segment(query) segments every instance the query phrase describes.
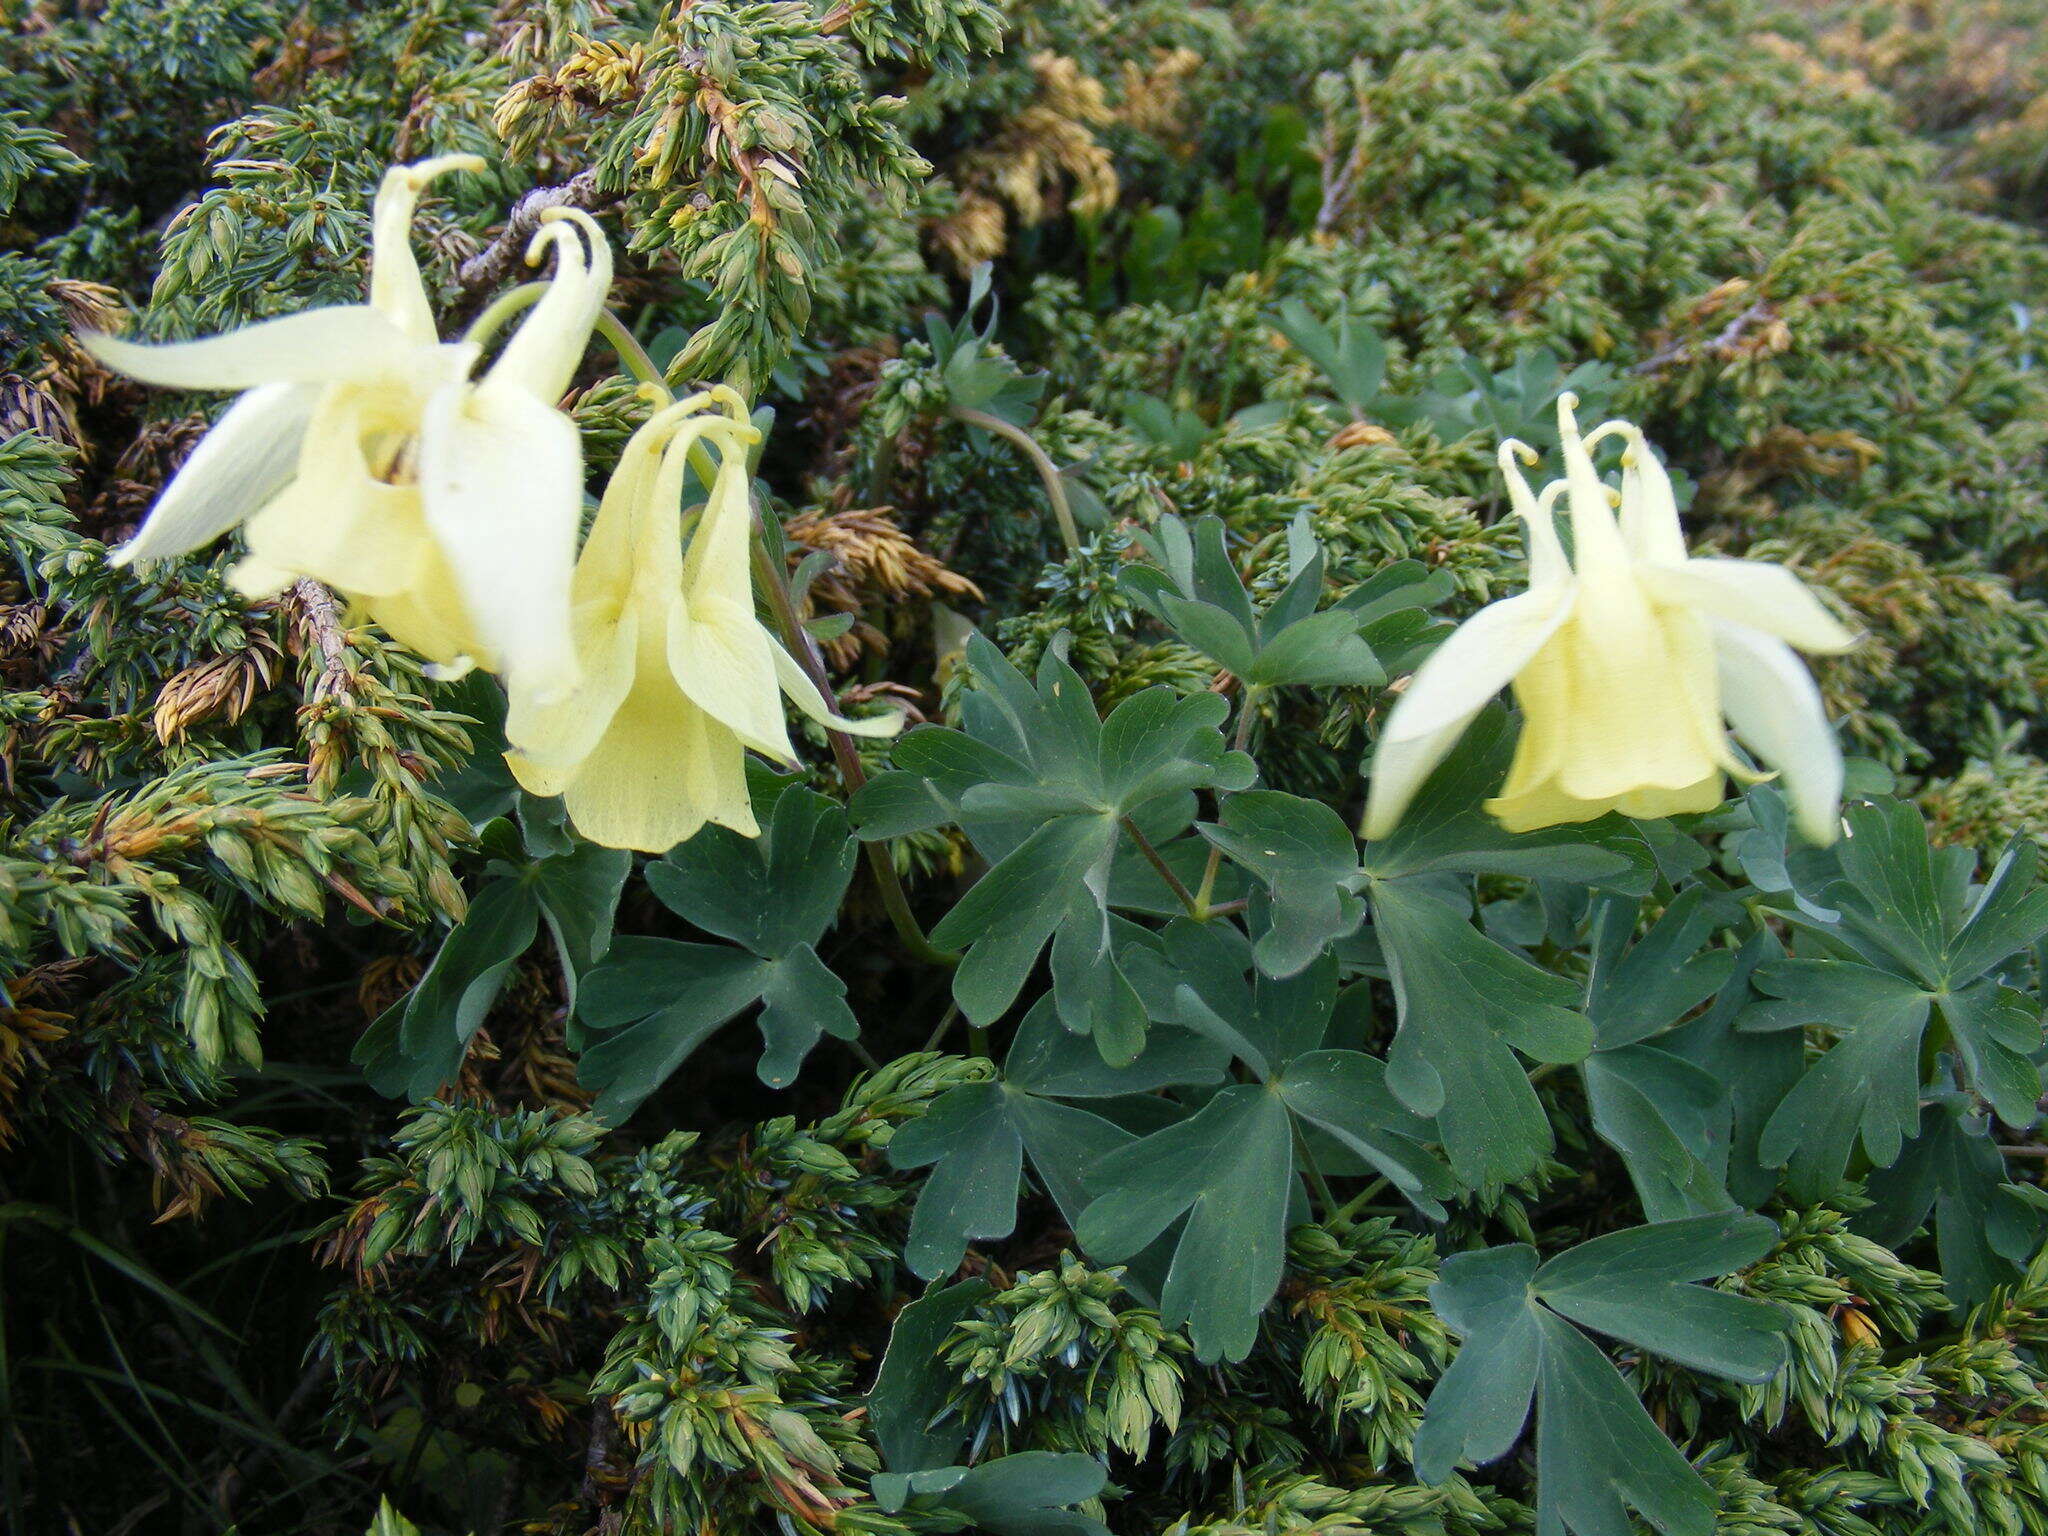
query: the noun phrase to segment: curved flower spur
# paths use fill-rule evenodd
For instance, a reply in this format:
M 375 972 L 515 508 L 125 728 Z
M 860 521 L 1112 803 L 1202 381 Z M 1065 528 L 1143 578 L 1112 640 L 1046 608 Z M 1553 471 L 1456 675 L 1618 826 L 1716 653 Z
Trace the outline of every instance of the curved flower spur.
M 401 642 L 454 672 L 482 665 L 542 697 L 565 697 L 578 680 L 569 624 L 569 580 L 582 501 L 582 456 L 574 424 L 557 407 L 598 319 L 613 276 L 609 247 L 594 221 L 579 210 L 553 209 L 527 253 L 536 264 L 552 246 L 556 266 L 545 292 L 488 370 L 474 379 L 480 340 L 442 342 L 408 237 L 419 195 L 441 174 L 483 169 L 475 156 L 449 155 L 389 170 L 374 200 L 369 303 L 318 308 L 192 342 L 139 345 L 103 335 L 81 338 L 102 364 L 141 380 L 169 387 L 243 391 L 167 487 L 136 536 L 113 556 L 117 564 L 179 556 L 243 524 L 249 550 L 231 578 L 249 596 L 270 595 L 298 576 L 321 580 L 349 597 Z
M 1568 392 L 1557 401 L 1566 476 L 1534 496 L 1517 462 L 1536 463 L 1534 451 L 1514 440 L 1501 444 L 1500 461 L 1513 505 L 1527 527 L 1529 590 L 1481 609 L 1424 662 L 1388 718 L 1376 750 L 1364 836 L 1380 838 L 1393 828 L 1423 782 L 1494 694 L 1511 684 L 1524 720 L 1505 786 L 1486 806 L 1510 832 L 1591 820 L 1611 811 L 1644 818 L 1710 810 L 1724 796 L 1724 774 L 1749 783 L 1761 778 L 1730 751 L 1728 728 L 1782 779 L 1801 835 L 1819 845 L 1835 840 L 1843 766 L 1817 687 L 1796 653 L 1839 654 L 1856 641 L 1794 574 L 1764 561 L 1688 557 L 1668 476 L 1638 427 L 1611 421 L 1581 438 Z M 1625 439 L 1618 517 L 1591 458 L 1591 447 L 1611 435 Z M 1552 521 L 1552 508 L 1561 497 L 1569 506 L 1574 549 L 1568 559 Z

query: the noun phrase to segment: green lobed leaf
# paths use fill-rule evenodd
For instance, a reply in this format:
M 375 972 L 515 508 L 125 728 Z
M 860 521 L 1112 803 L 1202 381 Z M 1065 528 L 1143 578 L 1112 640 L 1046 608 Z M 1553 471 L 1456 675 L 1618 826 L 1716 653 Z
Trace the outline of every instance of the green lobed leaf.
M 1289 1060 L 1272 1085 L 1298 1118 L 1319 1128 L 1360 1157 L 1427 1216 L 1440 1221 L 1447 1215 L 1441 1202 L 1458 1192 L 1458 1184 L 1447 1168 L 1424 1148 L 1431 1133 L 1430 1123 L 1407 1110 L 1386 1087 L 1384 1064 L 1360 1051 L 1318 1049 Z
M 543 860 L 535 866 L 532 878 L 534 893 L 560 959 L 568 1005 L 574 1009 L 582 976 L 605 956 L 610 944 L 617 907 L 633 862 L 630 853 L 584 843 L 565 857 Z
M 1833 921 L 1803 914 L 1802 924 L 1847 946 L 1872 965 L 1910 977 L 1932 991 L 1959 991 L 2048 933 L 2048 889 L 2037 884 L 2038 849 L 2025 838 L 2010 845 L 1973 898 L 1969 885 L 1975 859 L 1966 847 L 1931 848 L 1924 818 L 1907 802 L 1881 801 L 1851 805 L 1844 813 L 1847 834 L 1833 849 L 1833 867 L 1810 859 L 1802 868 L 1807 896 L 1838 914 Z
M 932 929 L 934 943 L 967 950 L 953 979 L 954 999 L 972 1023 L 991 1023 L 1013 1005 L 1050 941 L 1055 997 L 1068 1027 L 1094 1037 L 1106 1060 L 1127 1064 L 1141 1048 L 1146 1021 L 1139 1000 L 1121 971 L 1109 913 L 1113 894 L 1132 885 L 1115 879 L 1128 825 L 1149 828 L 1148 836 L 1171 836 L 1191 820 L 1192 789 L 1242 789 L 1254 771 L 1248 758 L 1225 747 L 1219 728 L 1229 706 L 1214 694 L 1177 695 L 1162 686 L 1141 690 L 1100 720 L 1081 680 L 1051 648 L 1030 683 L 980 635 L 969 640 L 967 659 L 981 685 L 962 700 L 967 731 L 915 731 L 896 749 L 899 768 L 922 776 L 930 796 L 946 804 L 993 864 Z M 874 781 L 888 786 L 854 808 L 884 830 L 915 825 L 913 791 L 894 777 Z
M 757 1068 L 761 1080 L 772 1088 L 790 1086 L 805 1058 L 823 1033 L 849 1040 L 858 1036 L 858 1022 L 845 1000 L 847 988 L 807 944 L 797 946 L 768 966 L 758 983 L 763 1007 L 758 1021 L 765 1047 Z
M 1002 1084 L 984 1081 L 954 1088 L 934 1101 L 922 1116 L 898 1130 L 889 1146 L 891 1160 L 899 1169 L 934 1167 L 920 1191 L 905 1246 L 905 1261 L 914 1273 L 929 1279 L 955 1270 L 974 1239 L 1006 1237 L 1015 1226 L 1017 1195 L 1023 1167 L 1023 1141 L 1010 1119 Z
M 1192 529 L 1169 513 L 1140 541 L 1158 564 L 1127 566 L 1119 575 L 1120 588 L 1131 601 L 1155 615 L 1185 643 L 1253 686 L 1369 686 L 1385 683 L 1387 673 L 1360 631 L 1369 620 L 1358 605 L 1337 604 L 1317 612 L 1324 584 L 1324 559 L 1303 516 L 1290 529 L 1290 582 L 1260 615 L 1228 553 L 1226 526 L 1215 516 L 1198 519 Z
M 857 847 L 849 836 L 845 812 L 829 798 L 799 785 L 781 792 L 759 838 L 747 838 L 725 827 L 709 826 L 646 868 L 647 885 L 664 904 L 702 930 L 743 945 L 762 958 L 776 959 L 801 945 L 813 945 L 834 920 L 858 859 Z
M 1645 935 L 1631 943 L 1641 903 L 1612 895 L 1595 900 L 1584 1010 L 1594 1023 L 1597 1047 L 1602 1050 L 1633 1044 L 1661 1033 L 1722 988 L 1735 968 L 1735 953 L 1728 950 L 1703 950 L 1702 946 L 1728 918 L 1712 909 L 1707 888 L 1695 885 L 1680 892 Z
M 1923 1045 L 1930 1019 L 1938 1013 L 1946 1040 L 1958 1054 L 1971 1087 L 1986 1098 L 2009 1125 L 2024 1126 L 2036 1119 L 2041 1074 L 2027 1054 L 2039 1046 L 2040 1014 L 2022 995 L 1991 980 L 1978 981 L 1959 992 L 1930 991 L 1909 977 L 1842 959 L 1779 961 L 1758 970 L 1755 984 L 1774 996 L 1745 1012 L 1740 1027 L 1752 1031 L 1823 1025 L 1836 1032 L 1836 1040 L 1780 1102 L 1760 1137 L 1759 1155 L 1766 1163 L 1786 1165 L 1801 1198 L 1822 1198 L 1841 1180 L 1858 1145 L 1874 1168 L 1890 1166 L 1918 1121 L 1924 1072 Z
M 516 965 L 537 936 L 542 910 L 536 883 L 513 875 L 492 880 L 475 893 L 462 922 L 450 930 L 416 987 L 359 1039 L 352 1055 L 380 1091 L 423 1101 L 457 1076 L 471 1040 L 497 1002 Z
M 1734 1212 L 1659 1223 L 1598 1237 L 1540 1265 L 1535 1250 L 1523 1244 L 1458 1254 L 1446 1259 L 1430 1296 L 1439 1313 L 1464 1339 L 1458 1355 L 1431 1393 L 1414 1446 L 1414 1465 L 1425 1482 L 1442 1482 L 1457 1466 L 1499 1459 L 1518 1441 L 1533 1402 L 1537 1419 L 1537 1530 L 1584 1536 L 1629 1536 L 1631 1507 L 1667 1536 L 1709 1536 L 1714 1527 L 1714 1494 L 1658 1427 L 1612 1365 L 1574 1323 L 1599 1330 L 1701 1370 L 1751 1383 L 1768 1379 L 1784 1366 L 1786 1314 L 1768 1304 L 1691 1284 L 1760 1259 L 1776 1239 L 1773 1222 Z
M 1331 944 L 1354 933 L 1364 919 L 1365 904 L 1356 893 L 1361 880 L 1356 840 L 1337 814 L 1324 804 L 1275 791 L 1248 790 L 1225 799 L 1217 824 L 1201 824 L 1196 830 L 1207 840 L 1263 882 L 1272 898 L 1271 923 L 1254 947 L 1258 964 L 1268 975 L 1288 976 L 1308 965 Z
M 1278 1094 L 1242 1083 L 1224 1088 L 1192 1116 L 1103 1157 L 1088 1187 L 1100 1191 L 1075 1226 L 1075 1236 L 1089 1252 L 1110 1262 L 1137 1254 L 1180 1220 L 1181 1228 L 1160 1300 L 1161 1319 L 1170 1327 L 1186 1323 L 1197 1357 L 1205 1362 L 1242 1359 L 1256 1338 L 1258 1317 L 1280 1282 L 1293 1159 L 1288 1114 Z
M 1468 1185 L 1505 1184 L 1530 1173 L 1553 1145 L 1548 1121 L 1515 1051 L 1544 1062 L 1573 1063 L 1592 1049 L 1592 1023 L 1571 1008 L 1578 991 L 1567 979 L 1543 971 L 1474 928 L 1468 914 L 1403 881 L 1377 881 L 1371 891 L 1374 929 L 1384 952 L 1398 1011 L 1397 1032 L 1388 1056 L 1387 1082 L 1403 1103 L 1419 1114 L 1437 1117 L 1450 1165 Z
M 1132 1142 L 1135 1136 L 1097 1113 L 1057 1101 L 1061 1098 L 1114 1099 L 1166 1085 L 1205 1084 L 1221 1079 L 1224 1060 L 1214 1049 L 1177 1031 L 1159 1031 L 1132 1065 L 1120 1068 L 1107 1065 L 1092 1044 L 1064 1029 L 1050 996 L 1031 1009 L 1013 1042 L 1001 1080 L 957 1086 L 934 1101 L 924 1115 L 900 1128 L 890 1144 L 890 1158 L 900 1169 L 931 1167 L 913 1212 L 905 1260 L 916 1274 L 929 1279 L 954 1271 L 975 1239 L 1006 1237 L 1015 1226 L 1017 1195 L 1024 1157 L 1071 1226 L 1087 1204 L 1086 1174 L 1110 1154 Z
M 895 1318 L 877 1377 L 866 1399 L 869 1423 L 887 1469 L 901 1473 L 947 1466 L 965 1445 L 970 1428 L 962 1417 L 947 1413 L 946 1397 L 954 1376 L 941 1362 L 940 1350 L 953 1328 L 973 1307 L 994 1294 L 994 1287 L 979 1277 L 932 1290 L 904 1307 Z
M 1952 1307 L 1960 1311 L 1984 1302 L 1996 1287 L 2015 1283 L 2041 1243 L 2048 1215 L 2016 1198 L 1999 1149 L 1967 1094 L 1939 1094 L 1922 1108 L 1916 1133 L 1892 1165 L 1871 1175 L 1866 1187 L 1873 1204 L 1854 1221 L 1856 1230 L 1891 1249 L 1900 1249 L 1932 1217 L 1942 1278 Z
M 1037 827 L 1016 851 L 989 870 L 931 930 L 934 944 L 968 948 L 954 976 L 954 997 L 969 1020 L 982 1025 L 999 1017 L 1012 1005 L 1049 939 L 1073 908 L 1073 894 L 1086 875 L 1105 864 L 1115 845 L 1118 830 L 1110 816 L 1064 816 Z
M 936 1520 L 952 1515 L 996 1536 L 1109 1536 L 1101 1522 L 1072 1508 L 1101 1494 L 1108 1478 L 1101 1463 L 1080 1453 L 1026 1451 L 991 1459 L 976 1466 L 933 1468 L 911 1473 L 877 1473 L 870 1486 L 877 1506 L 886 1514 L 914 1512 Z M 957 1523 L 936 1528 L 957 1529 Z
M 604 1034 L 583 1052 L 578 1065 L 578 1079 L 598 1096 L 592 1112 L 616 1125 L 623 1122 L 710 1034 L 760 999 L 763 987 L 777 964 L 736 948 L 641 937 L 617 939 L 607 959 L 587 976 L 578 1014 L 586 1025 Z
M 1331 955 L 1286 978 L 1253 971 L 1253 946 L 1234 924 L 1217 919 L 1204 924 L 1178 918 L 1157 936 L 1157 945 L 1128 953 L 1125 964 L 1155 1020 L 1176 1024 L 1220 1045 L 1263 1078 L 1273 1078 L 1292 1058 L 1322 1045 L 1337 995 L 1337 964 Z
M 1581 1065 L 1593 1129 L 1621 1155 L 1648 1220 L 1652 1222 L 1677 1219 L 1735 1206 L 1725 1184 L 1734 1112 L 1725 1084 L 1711 1072 L 1666 1051 L 1642 1044 L 1596 1052 Z

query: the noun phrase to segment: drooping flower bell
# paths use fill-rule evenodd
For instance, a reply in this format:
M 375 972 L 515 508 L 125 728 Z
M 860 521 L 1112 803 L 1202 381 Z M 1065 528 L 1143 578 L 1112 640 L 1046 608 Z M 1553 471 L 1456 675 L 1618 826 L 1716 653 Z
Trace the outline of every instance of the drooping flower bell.
M 552 245 L 557 265 L 546 290 L 488 371 L 472 379 L 481 348 L 470 340 L 442 342 L 409 241 L 411 218 L 422 190 L 446 171 L 483 169 L 475 156 L 451 155 L 389 170 L 373 203 L 370 302 L 308 310 L 203 340 L 150 346 L 95 335 L 82 341 L 107 366 L 152 384 L 243 391 L 172 480 L 138 534 L 113 557 L 120 564 L 181 555 L 242 524 L 250 552 L 232 578 L 249 595 L 269 595 L 299 576 L 321 580 L 355 600 L 402 642 L 443 666 L 483 665 L 545 696 L 564 696 L 577 682 L 567 597 L 582 499 L 582 453 L 574 425 L 556 406 L 590 337 L 611 282 L 610 250 L 594 221 L 578 210 L 554 210 L 527 253 L 534 262 Z
M 1364 836 L 1386 836 L 1423 782 L 1493 695 L 1511 684 L 1524 724 L 1504 787 L 1486 806 L 1510 832 L 1591 820 L 1610 811 L 1645 818 L 1710 810 L 1724 797 L 1724 775 L 1751 782 L 1763 777 L 1733 755 L 1727 729 L 1781 778 L 1802 836 L 1823 845 L 1837 836 L 1843 763 L 1816 686 L 1794 649 L 1822 655 L 1846 651 L 1855 639 L 1790 571 L 1763 561 L 1688 557 L 1669 480 L 1641 432 L 1628 422 L 1610 422 L 1581 439 L 1568 393 L 1557 403 L 1566 476 L 1534 496 L 1515 461 L 1535 463 L 1535 452 L 1515 441 L 1502 444 L 1500 461 L 1515 510 L 1525 523 L 1530 561 L 1529 589 L 1480 610 L 1426 660 L 1390 714 L 1376 749 Z M 1619 521 L 1591 458 L 1591 445 L 1611 435 L 1625 439 Z M 1551 519 L 1560 496 L 1569 504 L 1574 548 L 1568 559 Z
M 708 822 L 757 835 L 744 770 L 745 748 L 788 763 L 794 756 L 781 705 L 785 694 L 808 716 L 837 730 L 869 737 L 895 733 L 900 716 L 855 721 L 838 715 L 756 616 L 749 566 L 751 523 L 747 448 L 759 438 L 737 393 L 722 387 L 662 408 L 629 439 L 575 568 L 573 624 L 584 682 L 573 698 L 551 704 L 513 683 L 507 720 L 508 763 L 530 793 L 563 796 L 571 820 L 584 838 L 605 845 L 660 853 L 687 839 Z M 682 542 L 682 499 L 689 460 L 707 464 L 714 444 L 719 454 L 686 554 Z

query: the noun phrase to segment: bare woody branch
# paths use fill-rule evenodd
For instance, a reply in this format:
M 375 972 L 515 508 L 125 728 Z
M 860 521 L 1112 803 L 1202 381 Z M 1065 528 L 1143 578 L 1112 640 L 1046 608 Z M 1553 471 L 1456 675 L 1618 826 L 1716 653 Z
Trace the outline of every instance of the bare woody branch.
M 458 269 L 458 281 L 468 294 L 479 295 L 497 287 L 521 269 L 528 244 L 540 227 L 542 215 L 551 208 L 567 207 L 593 211 L 607 202 L 594 170 L 585 170 L 560 186 L 535 189 L 525 194 L 514 206 L 504 228 L 492 242 Z

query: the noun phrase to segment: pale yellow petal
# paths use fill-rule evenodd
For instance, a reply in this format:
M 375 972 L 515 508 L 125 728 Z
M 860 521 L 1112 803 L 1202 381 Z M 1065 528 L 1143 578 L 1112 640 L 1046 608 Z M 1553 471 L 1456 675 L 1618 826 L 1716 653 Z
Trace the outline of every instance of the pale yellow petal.
M 1506 831 L 1519 834 L 1559 825 L 1568 825 L 1596 819 L 1608 812 L 1605 804 L 1590 805 L 1566 795 L 1556 788 L 1554 780 L 1541 780 L 1526 786 L 1513 794 L 1503 794 L 1484 801 L 1484 809 L 1497 820 Z
M 578 675 L 570 623 L 570 587 L 582 502 L 581 444 L 573 424 L 559 412 L 516 389 L 486 383 L 442 389 L 427 404 L 419 446 L 419 479 L 427 526 L 448 563 L 477 636 L 508 684 L 530 689 L 541 703 L 569 693 Z
M 454 153 L 392 168 L 385 173 L 373 204 L 369 303 L 415 342 L 431 344 L 438 339 L 438 329 L 411 244 L 411 224 L 421 192 L 436 178 L 451 171 L 482 172 L 487 166 L 480 156 Z
M 901 711 L 893 711 L 877 717 L 857 718 L 843 716 L 832 709 L 823 695 L 780 643 L 771 642 L 774 666 L 781 689 L 803 714 L 818 724 L 845 734 L 874 739 L 890 737 L 900 733 L 905 717 Z
M 598 511 L 578 556 L 572 588 L 575 601 L 580 604 L 606 594 L 621 598 L 636 585 L 673 591 L 680 586 L 680 532 L 679 485 L 663 496 L 663 448 L 669 432 L 652 420 L 630 437 L 605 487 Z
M 691 700 L 756 750 L 786 763 L 794 758 L 783 711 L 775 661 L 776 647 L 755 613 L 750 569 L 751 507 L 744 455 L 729 443 L 682 565 L 682 591 L 669 628 L 668 655 L 675 679 Z
M 1712 628 L 1724 706 L 1738 737 L 1778 772 L 1791 804 L 1795 824 L 1806 840 L 1825 847 L 1838 836 L 1844 771 L 1840 749 L 1817 687 L 1807 668 L 1785 643 L 1741 625 L 1718 621 Z
M 1636 559 L 1676 564 L 1687 559 L 1685 543 L 1669 476 L 1641 431 L 1627 424 L 1622 425 L 1631 441 L 1623 456 L 1622 495 L 1619 523 L 1622 539 Z
M 687 588 L 733 596 L 752 595 L 750 547 L 752 528 L 751 480 L 747 468 L 744 442 L 720 417 L 700 417 L 691 424 L 698 434 L 718 437 L 719 456 L 709 495 L 686 556 L 682 575 Z M 680 437 L 676 449 L 685 446 Z
M 380 394 L 361 387 L 341 387 L 328 390 L 306 426 L 296 479 L 251 519 L 246 533 L 251 554 L 261 562 L 312 577 L 355 598 L 383 597 L 399 593 L 417 582 L 430 550 L 417 486 L 380 479 L 366 458 L 364 446 L 387 421 Z
M 546 292 L 528 313 L 487 374 L 494 382 L 519 387 L 552 405 L 567 389 L 610 292 L 613 264 L 608 244 L 596 221 L 580 209 L 549 209 L 528 251 L 528 263 L 537 264 L 550 244 L 554 247 L 556 267 Z
M 744 606 L 721 594 L 679 595 L 668 633 L 668 658 L 673 677 L 692 701 L 757 751 L 785 763 L 794 761 L 774 659 L 778 650 L 755 615 L 750 599 Z
M 1570 586 L 1532 591 L 1492 603 L 1462 623 L 1417 669 L 1389 716 L 1382 732 L 1382 741 L 1400 741 L 1434 735 L 1454 721 L 1468 720 L 1514 678 L 1573 613 L 1577 595 Z
M 1588 796 L 1576 793 L 1561 780 L 1578 722 L 1572 642 L 1560 635 L 1517 679 L 1516 693 L 1524 708 L 1524 724 L 1502 794 L 1486 802 L 1486 808 L 1511 832 L 1526 832 L 1549 826 L 1585 822 L 1615 811 L 1631 816 L 1654 817 L 1709 810 L 1721 801 L 1723 788 L 1720 770 L 1712 765 L 1691 783 L 1626 785 L 1609 794 Z
M 584 768 L 584 761 L 594 751 L 632 691 L 640 623 L 632 612 L 607 616 L 595 613 L 580 629 L 578 655 L 585 675 L 581 685 L 555 705 L 537 705 L 524 690 L 515 690 L 506 713 L 506 759 L 518 781 L 536 795 L 558 795 Z
M 1464 733 L 1478 713 L 1476 709 L 1433 732 L 1397 741 L 1381 740 L 1372 759 L 1368 804 L 1360 835 L 1368 840 L 1378 840 L 1391 833 L 1423 784 Z
M 406 588 L 394 593 L 361 599 L 365 610 L 393 639 L 455 675 L 475 665 L 493 669 L 495 661 L 471 622 L 465 598 L 452 568 L 438 546 L 428 541 L 417 576 Z
M 1601 480 L 1574 418 L 1578 397 L 1568 391 L 1558 395 L 1557 414 L 1573 530 L 1575 569 L 1582 575 L 1597 567 L 1619 567 L 1630 559 L 1616 523 L 1607 488 Z
M 1420 788 L 1488 702 L 1538 656 L 1571 614 L 1576 594 L 1568 580 L 1491 604 L 1459 626 L 1416 671 L 1384 724 L 1373 756 L 1368 806 L 1361 834 L 1370 840 L 1389 834 Z
M 421 348 L 385 316 L 365 304 L 319 308 L 258 323 L 214 337 L 153 345 L 132 343 L 111 336 L 87 334 L 78 337 L 82 346 L 106 367 L 150 384 L 190 390 L 250 390 L 264 385 L 376 379 L 407 375 L 417 370 Z
M 228 573 L 229 584 L 246 598 L 258 600 L 276 596 L 298 579 L 297 573 L 285 568 L 272 565 L 253 556 L 246 556 L 233 564 Z
M 245 521 L 292 480 L 305 428 L 321 392 L 313 385 L 275 384 L 248 391 L 238 399 L 203 438 L 163 492 L 137 534 L 109 557 L 114 565 L 162 560 L 196 549 Z
M 555 703 L 541 703 L 523 686 L 510 689 L 504 735 L 513 750 L 507 756 L 522 784 L 536 794 L 557 794 L 593 749 L 632 690 L 639 661 L 645 651 L 642 617 L 623 595 L 594 598 L 579 604 L 572 618 L 582 681 L 572 694 Z M 658 666 L 663 662 L 657 645 L 653 658 Z
M 1555 525 L 1554 508 L 1557 501 L 1568 489 L 1564 481 L 1551 482 L 1535 501 L 1524 521 L 1526 547 L 1529 566 L 1529 589 L 1533 592 L 1564 588 L 1572 579 L 1572 572 Z
M 1838 654 L 1855 646 L 1857 638 L 1829 613 L 1810 589 L 1791 571 L 1769 562 L 1721 558 L 1700 558 L 1673 565 L 1644 565 L 1640 574 L 1643 582 L 1661 602 L 1695 608 L 1703 614 L 1756 629 L 1812 654 Z
M 1672 787 L 1647 786 L 1616 797 L 1613 807 L 1625 816 L 1652 819 L 1683 814 L 1699 814 L 1714 810 L 1725 799 L 1725 784 L 1719 771 L 1704 776 L 1692 784 Z
M 1654 607 L 1664 633 L 1678 688 L 1691 719 L 1693 732 L 1720 769 L 1746 782 L 1754 782 L 1756 777 L 1730 748 L 1724 723 L 1719 670 L 1716 664 L 1710 621 L 1692 610 Z
M 1510 832 L 1520 833 L 1558 825 L 1583 823 L 1613 812 L 1631 817 L 1651 819 L 1710 811 L 1720 804 L 1725 793 L 1721 774 L 1717 771 L 1691 785 L 1670 788 L 1648 787 L 1601 799 L 1584 799 L 1567 794 L 1552 781 L 1532 787 L 1515 796 L 1504 795 L 1486 802 L 1486 809 Z
M 1558 669 L 1523 673 L 1515 688 L 1526 717 L 1557 733 L 1558 784 L 1567 795 L 1590 801 L 1608 800 L 1640 787 L 1682 788 L 1718 775 L 1722 747 L 1705 636 L 1694 626 L 1665 623 L 1624 569 L 1595 576 L 1581 574 L 1574 613 L 1556 634 Z
M 1542 791 L 1549 794 L 1562 765 L 1574 703 L 1570 642 L 1559 636 L 1546 645 L 1518 674 L 1513 689 L 1522 713 L 1521 728 L 1500 799 L 1508 802 Z
M 564 803 L 579 834 L 598 844 L 659 854 L 688 839 L 707 822 L 725 825 L 750 836 L 758 833 L 746 787 L 743 750 L 737 738 L 695 708 L 663 674 L 642 672 L 606 730 L 564 789 Z

